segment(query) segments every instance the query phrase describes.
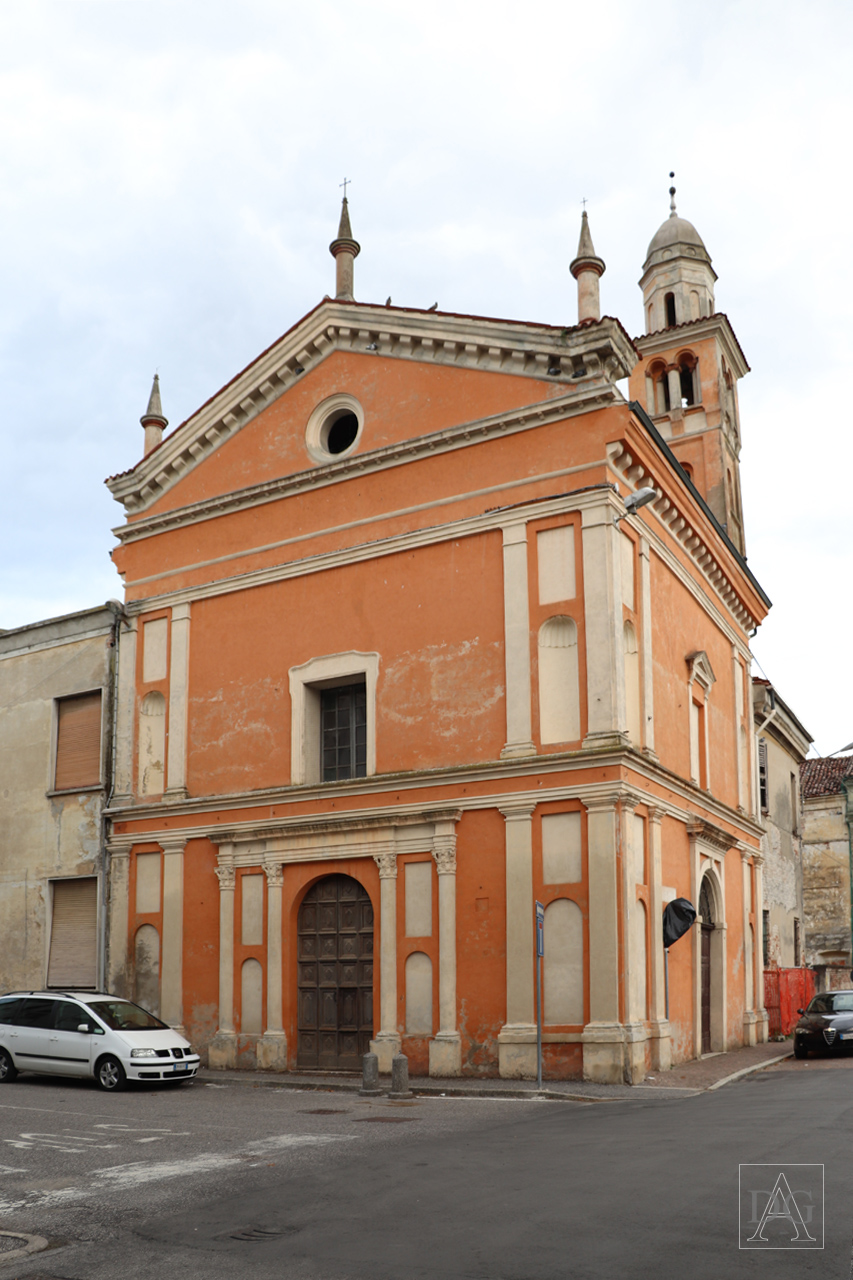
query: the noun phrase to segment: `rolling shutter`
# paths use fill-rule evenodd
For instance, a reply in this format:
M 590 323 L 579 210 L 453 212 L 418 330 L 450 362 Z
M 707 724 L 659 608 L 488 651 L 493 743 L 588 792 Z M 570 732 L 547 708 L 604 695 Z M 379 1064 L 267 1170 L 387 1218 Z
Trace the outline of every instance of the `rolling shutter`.
M 97 984 L 97 878 L 87 877 L 78 879 L 55 881 L 53 885 L 53 911 L 47 987 L 67 990 L 95 989 Z
M 58 703 L 58 719 L 55 782 L 55 790 L 62 790 L 98 785 L 101 781 L 101 693 L 100 691 L 75 697 L 62 699 Z

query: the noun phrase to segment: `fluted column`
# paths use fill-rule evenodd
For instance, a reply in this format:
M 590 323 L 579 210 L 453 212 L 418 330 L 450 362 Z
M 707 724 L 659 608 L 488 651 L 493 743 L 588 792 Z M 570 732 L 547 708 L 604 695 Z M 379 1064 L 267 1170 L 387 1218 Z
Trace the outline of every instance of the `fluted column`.
M 500 808 L 505 820 L 506 900 L 506 1021 L 498 1036 L 500 1076 L 507 1078 L 536 1078 L 536 1039 L 534 977 L 534 912 L 532 858 L 532 816 L 536 805 L 519 801 Z
M 437 865 L 439 909 L 439 1031 L 429 1044 L 430 1076 L 461 1076 L 461 1039 L 457 1026 L 456 884 L 456 845 L 455 820 L 435 822 L 432 853 Z
M 371 1045 L 371 1051 L 377 1054 L 380 1073 L 390 1073 L 393 1056 L 401 1051 L 401 1038 L 398 1027 L 397 993 L 397 861 L 395 852 L 390 851 L 374 856 L 380 878 L 380 1029 Z
M 234 1022 L 234 905 L 236 874 L 233 859 L 227 855 L 220 854 L 218 865 L 214 870 L 219 881 L 220 897 L 219 967 L 219 1027 L 209 1049 L 209 1062 L 211 1067 L 232 1067 L 236 1061 L 236 1036 Z
M 666 1015 L 665 984 L 665 963 L 662 926 L 663 903 L 662 886 L 662 842 L 661 838 L 663 811 L 653 807 L 648 807 L 649 868 L 650 988 L 649 1031 L 651 1042 L 651 1061 L 653 1069 L 658 1071 L 671 1069 L 671 1030 Z
M 265 861 L 264 866 L 267 882 L 267 999 L 266 1030 L 257 1045 L 257 1056 L 259 1068 L 282 1071 L 287 1069 L 287 1041 L 283 1025 L 282 994 L 282 911 L 283 867 L 279 862 Z
M 162 839 L 160 843 L 163 850 L 163 904 L 161 956 L 161 988 L 160 1015 L 163 1021 L 183 1033 L 183 873 L 184 851 L 187 842 L 185 838 L 177 838 L 173 840 Z

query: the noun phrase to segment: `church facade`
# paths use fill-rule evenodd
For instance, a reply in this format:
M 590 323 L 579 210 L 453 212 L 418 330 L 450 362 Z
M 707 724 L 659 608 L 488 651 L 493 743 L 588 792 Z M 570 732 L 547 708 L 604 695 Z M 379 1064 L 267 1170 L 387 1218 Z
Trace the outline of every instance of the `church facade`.
M 642 280 L 647 333 L 634 340 L 598 307 L 603 261 L 595 253 L 585 213 L 577 258 L 578 323 L 560 327 L 359 302 L 354 297 L 355 242 L 345 202 L 335 242 L 337 289 L 168 436 L 156 383 L 145 418 L 145 457 L 108 485 L 127 513 L 114 555 L 127 595 L 119 656 L 115 781 L 110 818 L 109 982 L 185 1030 L 213 1066 L 254 1065 L 282 1070 L 355 1069 L 371 1045 L 385 1070 L 402 1046 L 415 1074 L 533 1076 L 536 1071 L 535 902 L 545 906 L 543 1033 L 545 1076 L 633 1082 L 682 1060 L 766 1038 L 760 928 L 762 883 L 748 638 L 770 604 L 744 562 L 736 381 L 748 368 L 728 320 L 715 310 L 711 261 L 697 231 L 674 211 L 651 242 Z M 665 962 L 660 923 L 666 901 L 688 897 L 703 915 Z

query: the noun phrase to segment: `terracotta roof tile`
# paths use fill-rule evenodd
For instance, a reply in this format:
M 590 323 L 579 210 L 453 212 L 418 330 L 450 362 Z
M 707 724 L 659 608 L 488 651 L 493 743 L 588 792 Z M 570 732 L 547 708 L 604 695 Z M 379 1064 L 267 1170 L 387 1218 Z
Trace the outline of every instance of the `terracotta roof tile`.
M 847 776 L 853 774 L 853 756 L 838 756 L 806 760 L 800 767 L 801 793 L 804 798 L 835 794 L 841 790 L 842 780 Z
M 710 316 L 693 319 L 649 333 L 641 335 L 633 339 L 634 345 L 638 346 L 646 338 L 686 329 L 710 319 L 722 319 L 726 320 L 737 348 L 746 365 L 747 371 L 751 371 L 747 360 L 736 334 L 726 313 L 720 312 L 714 312 Z

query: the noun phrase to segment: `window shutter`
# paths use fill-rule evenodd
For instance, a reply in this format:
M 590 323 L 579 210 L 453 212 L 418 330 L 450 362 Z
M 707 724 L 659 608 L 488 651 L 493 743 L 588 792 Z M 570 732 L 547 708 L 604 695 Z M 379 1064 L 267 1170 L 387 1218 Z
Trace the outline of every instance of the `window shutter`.
M 98 785 L 101 781 L 101 692 L 92 693 L 59 700 L 55 779 L 55 790 L 63 790 Z
M 72 989 L 92 989 L 96 988 L 97 926 L 97 880 L 93 876 L 74 880 L 55 881 L 53 885 L 53 910 L 47 985 L 51 988 Z

